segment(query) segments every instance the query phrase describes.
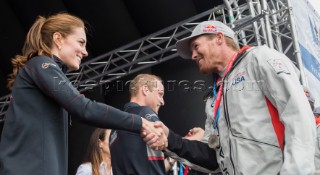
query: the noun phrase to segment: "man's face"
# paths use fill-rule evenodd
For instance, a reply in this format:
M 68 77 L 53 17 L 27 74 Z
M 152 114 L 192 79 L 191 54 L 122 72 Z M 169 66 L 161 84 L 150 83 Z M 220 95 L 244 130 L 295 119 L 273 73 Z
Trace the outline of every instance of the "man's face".
M 163 100 L 164 92 L 164 87 L 161 81 L 157 80 L 155 82 L 155 87 L 147 93 L 146 100 L 146 105 L 150 107 L 154 112 L 158 113 L 160 107 L 164 105 L 164 98 Z
M 218 66 L 221 64 L 220 55 L 221 51 L 220 47 L 217 43 L 219 42 L 217 37 L 215 36 L 202 35 L 190 41 L 190 47 L 192 54 L 192 60 L 194 60 L 198 65 L 201 73 L 205 74 L 218 73 L 223 70 Z

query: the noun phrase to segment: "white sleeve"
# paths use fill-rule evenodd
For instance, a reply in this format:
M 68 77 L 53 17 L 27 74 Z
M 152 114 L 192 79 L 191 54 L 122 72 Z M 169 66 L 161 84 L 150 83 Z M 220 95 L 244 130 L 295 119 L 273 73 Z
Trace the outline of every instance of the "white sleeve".
M 303 90 L 298 77 L 290 60 L 284 55 L 276 51 L 263 46 L 262 49 L 258 49 L 253 55 L 253 61 L 252 61 L 257 80 L 261 80 L 264 82 L 260 85 L 264 94 L 278 111 L 280 120 L 284 126 L 284 148 L 283 152 L 284 162 L 280 172 L 280 174 L 313 174 L 314 170 L 314 163 L 315 145 L 316 134 L 315 127 L 315 120 L 306 96 Z
M 92 168 L 90 163 L 83 163 L 85 164 L 81 164 L 78 168 L 76 174 L 77 175 L 92 175 Z

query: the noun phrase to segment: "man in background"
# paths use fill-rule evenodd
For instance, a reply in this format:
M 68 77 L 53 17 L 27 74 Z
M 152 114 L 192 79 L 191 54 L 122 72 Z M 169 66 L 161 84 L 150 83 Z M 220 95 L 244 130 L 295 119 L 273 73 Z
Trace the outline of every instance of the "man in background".
M 121 130 L 112 130 L 110 138 L 110 145 L 112 165 L 114 175 L 165 175 L 166 173 L 164 161 L 164 155 L 162 151 L 150 149 L 143 140 L 139 134 L 134 133 Z M 129 89 L 131 99 L 124 107 L 124 111 L 142 116 L 142 117 L 151 122 L 159 121 L 158 112 L 160 107 L 164 105 L 164 87 L 161 79 L 157 76 L 149 74 L 139 74 L 130 82 Z

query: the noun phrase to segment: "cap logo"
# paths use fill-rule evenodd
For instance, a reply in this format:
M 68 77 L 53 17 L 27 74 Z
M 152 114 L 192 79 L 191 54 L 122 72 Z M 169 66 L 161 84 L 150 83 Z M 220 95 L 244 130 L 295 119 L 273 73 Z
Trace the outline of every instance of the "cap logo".
M 215 26 L 211 25 L 208 25 L 203 28 L 203 32 L 210 33 L 212 32 L 213 33 L 217 32 L 217 28 Z

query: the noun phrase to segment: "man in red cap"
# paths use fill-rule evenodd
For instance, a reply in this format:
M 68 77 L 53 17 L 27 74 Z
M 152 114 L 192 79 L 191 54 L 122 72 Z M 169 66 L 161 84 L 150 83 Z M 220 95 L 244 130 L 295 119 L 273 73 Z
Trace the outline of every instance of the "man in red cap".
M 218 162 L 223 175 L 236 175 L 240 174 L 249 175 L 274 174 L 314 174 L 314 164 L 309 162 L 314 162 L 316 132 L 313 114 L 299 81 L 297 69 L 285 55 L 266 46 L 250 47 L 246 46 L 239 49 L 235 33 L 226 25 L 218 21 L 206 21 L 197 25 L 190 36 L 180 40 L 176 44 L 177 52 L 182 58 L 191 59 L 197 63 L 202 74 L 212 74 L 215 79 L 213 87 L 211 110 L 211 125 L 212 131 L 208 141 L 208 145 L 200 142 L 194 142 L 182 140 L 165 126 L 160 124 L 168 135 L 168 149 L 196 164 L 209 166 L 211 164 L 213 170 Z M 209 154 L 214 154 L 209 150 L 214 150 L 216 157 L 207 158 Z M 151 139 L 146 135 L 145 140 Z

